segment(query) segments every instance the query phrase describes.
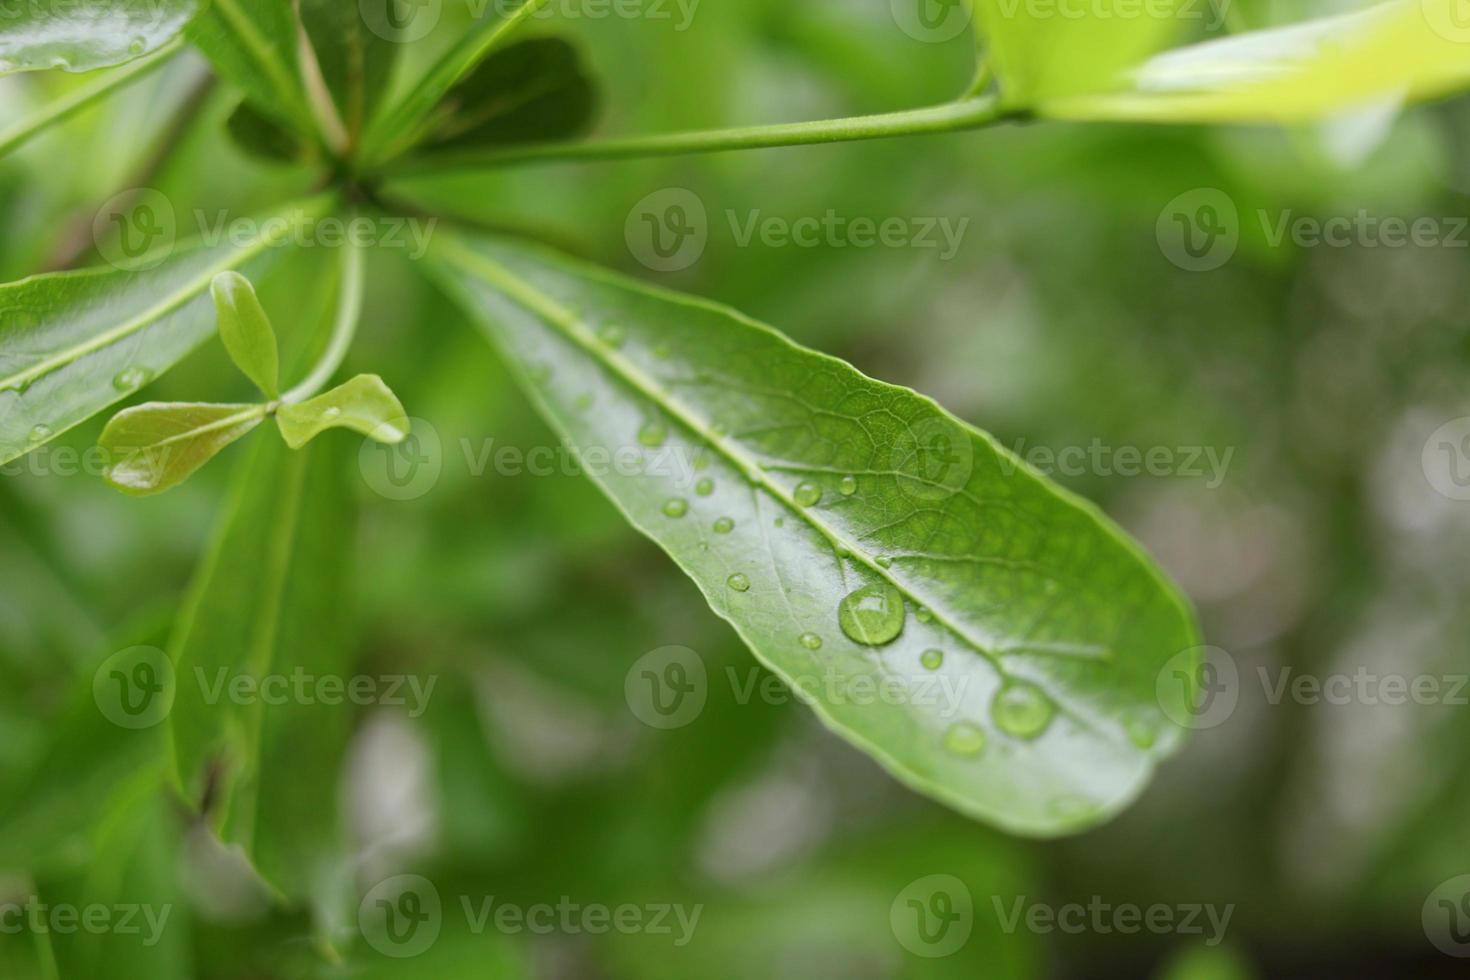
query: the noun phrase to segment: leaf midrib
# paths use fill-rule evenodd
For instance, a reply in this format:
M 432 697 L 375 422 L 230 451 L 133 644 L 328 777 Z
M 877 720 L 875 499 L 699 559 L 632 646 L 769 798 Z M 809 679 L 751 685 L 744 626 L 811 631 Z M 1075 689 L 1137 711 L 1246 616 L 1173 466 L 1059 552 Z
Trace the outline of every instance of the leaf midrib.
M 861 547 L 799 505 L 781 486 L 769 480 L 757 461 L 748 459 L 745 453 L 689 413 L 675 397 L 635 365 L 602 345 L 567 308 L 500 264 L 445 235 L 435 248 L 466 269 L 486 277 L 618 375 L 621 380 L 673 415 L 681 423 L 710 444 L 753 483 L 759 486 L 828 541 L 837 556 L 843 551 L 900 592 L 909 602 L 929 609 L 935 621 L 966 642 L 992 666 L 1002 678 L 1012 679 L 1016 676 L 1006 668 L 999 654 L 943 613 L 944 604 L 925 599 L 912 585 L 895 577 Z M 1059 700 L 1058 708 L 1080 724 L 1088 724 Z

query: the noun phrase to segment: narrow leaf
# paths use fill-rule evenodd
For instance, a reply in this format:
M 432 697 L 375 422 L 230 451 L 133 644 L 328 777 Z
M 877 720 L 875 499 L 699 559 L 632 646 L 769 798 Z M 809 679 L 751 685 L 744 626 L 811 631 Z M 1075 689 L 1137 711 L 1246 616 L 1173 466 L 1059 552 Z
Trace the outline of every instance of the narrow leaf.
M 222 341 L 235 364 L 271 399 L 279 397 L 279 355 L 274 331 L 250 280 L 237 272 L 229 271 L 215 277 L 211 286 Z
M 568 139 L 584 134 L 595 115 L 596 91 L 584 70 L 576 48 L 559 38 L 540 38 L 517 43 L 492 53 L 469 77 L 446 96 L 433 134 L 426 141 L 425 150 L 482 148 L 528 142 L 547 142 Z
M 0 75 L 20 71 L 58 68 L 77 73 L 126 63 L 160 49 L 178 35 L 197 10 L 197 0 L 149 0 L 145 2 L 120 2 L 116 0 L 57 0 L 8 4 L 0 9 Z
M 297 450 L 329 428 L 345 428 L 356 431 L 383 443 L 396 444 L 408 436 L 409 425 L 405 411 L 396 396 L 378 375 L 359 375 L 342 385 L 303 403 L 282 405 L 277 413 L 278 426 L 288 446 Z
M 190 25 L 186 35 L 209 59 L 220 74 L 240 88 L 260 111 L 294 125 L 301 132 L 313 132 L 313 121 L 306 101 L 298 56 L 298 26 L 291 0 L 208 0 L 208 6 Z
M 121 229 L 123 249 L 154 240 L 164 247 L 158 252 L 139 252 L 128 267 L 52 274 L 0 286 L 0 463 L 8 462 L 133 394 L 139 387 L 171 367 L 215 332 L 215 315 L 208 290 L 215 275 L 235 268 L 259 278 L 290 231 L 290 219 L 314 220 L 327 210 L 332 198 L 325 196 L 292 205 L 258 223 L 258 237 L 241 247 L 225 237 L 216 243 L 167 246 L 173 230 L 169 216 L 150 212 L 145 223 L 141 207 Z
M 300 17 L 313 48 L 325 82 L 350 137 L 355 140 L 386 90 L 397 54 L 402 45 L 371 29 L 358 4 L 341 0 L 300 0 Z
M 1282 28 L 1256 31 L 1166 52 L 1130 72 L 1125 88 L 1044 103 L 1040 111 L 1047 116 L 1088 120 L 1121 119 L 1165 122 L 1289 122 L 1310 120 L 1371 105 L 1437 97 L 1470 85 L 1469 32 L 1456 25 L 1454 0 L 1404 0 L 1352 14 L 1324 18 Z
M 618 458 L 635 452 L 642 464 L 587 469 L 634 524 L 671 554 L 763 662 L 801 692 L 826 723 L 909 785 L 970 814 L 1022 834 L 1051 835 L 1089 827 L 1116 812 L 1141 791 L 1155 764 L 1183 741 L 1164 709 L 1184 711 L 1186 684 L 1158 687 L 1158 675 L 1171 661 L 1188 666 L 1197 631 L 1186 603 L 1141 551 L 1101 515 L 920 395 L 866 378 L 845 363 L 805 349 L 725 308 L 659 291 L 499 237 L 440 235 L 433 256 L 445 282 L 523 373 L 545 414 L 574 446 Z
M 236 146 L 249 155 L 263 161 L 280 164 L 303 164 L 313 161 L 315 147 L 301 138 L 296 132 L 263 113 L 247 100 L 241 103 L 226 121 L 226 129 Z
M 226 843 L 238 844 L 270 883 L 289 897 L 302 900 L 318 892 L 338 854 L 337 778 L 354 708 L 348 697 L 345 574 L 353 564 L 348 460 L 325 445 L 292 454 L 276 439 L 257 440 L 236 474 L 235 489 L 209 555 L 199 569 L 170 646 L 179 690 L 169 719 L 178 778 L 191 804 L 209 804 L 208 819 Z
M 107 482 L 120 491 L 137 496 L 154 495 L 176 487 L 226 447 L 254 429 L 266 415 L 265 405 L 149 403 L 124 410 L 108 422 L 98 442 L 112 459 L 106 473 Z

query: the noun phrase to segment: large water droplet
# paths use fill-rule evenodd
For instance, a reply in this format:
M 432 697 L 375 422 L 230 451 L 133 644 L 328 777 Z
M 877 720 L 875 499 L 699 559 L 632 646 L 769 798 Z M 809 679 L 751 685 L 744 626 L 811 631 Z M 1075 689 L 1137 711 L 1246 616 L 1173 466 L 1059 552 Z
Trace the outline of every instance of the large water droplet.
M 856 478 L 849 475 L 842 478 L 839 485 L 839 490 L 842 495 L 847 496 L 851 496 L 855 494 L 858 486 Z
M 904 600 L 896 588 L 884 581 L 857 589 L 841 600 L 838 612 L 839 625 L 844 633 L 856 643 L 871 646 L 887 644 L 896 639 L 903 629 L 905 618 Z
M 147 382 L 149 375 L 146 369 L 139 367 L 130 367 L 118 373 L 113 379 L 113 386 L 120 391 L 133 391 L 143 386 Z
M 739 592 L 744 592 L 748 591 L 751 585 L 750 581 L 747 576 L 741 573 L 734 573 L 727 578 L 727 585 L 733 590 Z
M 1039 688 L 1029 682 L 1008 683 L 997 692 L 991 704 L 992 715 L 997 726 L 1006 733 L 1016 737 L 1030 739 L 1039 736 L 1048 726 L 1055 712 L 1054 704 Z
M 662 505 L 662 512 L 667 516 L 671 518 L 681 518 L 688 512 L 689 506 L 687 501 L 682 498 L 670 498 Z
M 798 506 L 807 507 L 815 506 L 821 499 L 822 492 L 820 487 L 813 482 L 801 482 L 795 489 L 793 497 Z
M 802 646 L 809 650 L 816 650 L 821 648 L 823 644 L 823 639 L 817 634 L 812 632 L 802 633 L 799 639 Z
M 699 496 L 706 497 L 711 495 L 715 488 L 715 484 L 713 480 L 709 478 L 702 478 L 696 484 L 695 491 Z
M 640 430 L 637 437 L 640 444 L 650 448 L 658 448 L 664 444 L 668 436 L 668 430 L 662 422 L 656 420 L 646 423 Z
M 922 665 L 929 670 L 937 670 L 942 666 L 944 658 L 943 650 L 935 649 L 930 649 L 923 652 L 920 659 Z
M 734 528 L 734 521 L 728 517 L 719 517 L 713 524 L 713 530 L 719 534 L 729 534 Z
M 987 740 L 985 732 L 972 722 L 959 722 L 949 727 L 944 736 L 944 747 L 954 753 L 966 756 L 976 756 L 984 750 Z

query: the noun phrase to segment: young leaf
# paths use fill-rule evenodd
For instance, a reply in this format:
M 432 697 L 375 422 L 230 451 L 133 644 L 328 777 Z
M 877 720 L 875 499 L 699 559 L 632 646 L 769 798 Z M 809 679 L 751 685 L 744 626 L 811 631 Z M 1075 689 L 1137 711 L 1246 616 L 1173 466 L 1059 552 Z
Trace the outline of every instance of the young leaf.
M 395 444 L 407 437 L 409 428 L 406 413 L 398 399 L 378 375 L 358 375 L 344 384 L 321 395 L 299 404 L 282 404 L 277 413 L 277 424 L 285 441 L 291 449 L 299 449 L 328 428 L 347 428 L 371 437 L 379 442 Z
M 337 859 L 339 774 L 354 707 L 345 693 L 350 665 L 346 640 L 346 572 L 352 565 L 351 461 L 325 443 L 294 454 L 276 439 L 258 439 L 236 473 L 234 488 L 209 554 L 199 568 L 169 648 L 178 681 L 178 693 L 169 719 L 178 778 L 191 805 L 209 802 L 209 821 L 226 843 L 240 844 L 265 879 L 290 898 L 303 899 L 320 887 L 328 863 Z M 269 680 L 299 676 L 314 682 L 303 688 Z
M 525 375 L 546 416 L 582 453 L 637 454 L 643 472 L 627 464 L 588 470 L 631 522 L 670 553 L 764 663 L 803 693 L 824 721 L 915 789 L 1020 834 L 1053 835 L 1093 825 L 1124 807 L 1183 738 L 1165 710 L 1185 710 L 1188 683 L 1157 684 L 1167 664 L 1187 678 L 1198 634 L 1186 602 L 1135 544 L 1091 507 L 1040 477 L 990 439 L 911 391 L 868 379 L 843 362 L 805 349 L 728 309 L 646 287 L 504 238 L 439 235 L 433 255 L 439 275 Z M 653 691 L 654 704 L 678 703 L 676 690 Z
M 298 26 L 291 0 L 208 0 L 208 6 L 189 26 L 186 37 L 204 52 L 220 74 L 240 88 L 260 111 L 293 125 L 301 132 L 313 132 L 313 118 L 307 106 L 298 56 Z
M 105 475 L 108 483 L 120 491 L 137 496 L 154 495 L 176 487 L 226 447 L 252 431 L 267 414 L 265 405 L 149 403 L 124 410 L 111 419 L 99 437 L 99 445 L 110 454 L 112 460 Z
M 1049 99 L 1109 88 L 1122 73 L 1167 45 L 1182 27 L 1177 15 L 1183 0 L 1092 0 L 1067 16 L 1062 14 L 1057 3 L 1038 3 L 1033 0 L 972 0 L 980 29 L 985 39 L 988 62 L 998 76 L 1001 97 L 1008 106 L 1027 109 Z
M 279 357 L 275 333 L 250 280 L 237 272 L 229 271 L 215 277 L 211 285 L 211 292 L 215 303 L 221 339 L 235 364 L 271 399 L 279 398 Z
M 402 46 L 371 29 L 358 4 L 341 0 L 300 0 L 300 16 L 313 48 L 325 82 L 350 137 L 355 141 L 387 87 L 398 51 Z
M 125 63 L 158 50 L 180 33 L 198 8 L 197 0 L 151 0 L 145 3 L 110 0 L 68 0 L 64 2 L 10 4 L 0 10 L 0 75 L 20 71 L 57 68 L 74 72 L 84 72 Z
M 472 149 L 528 142 L 549 142 L 581 136 L 590 125 L 595 112 L 596 94 L 593 84 L 584 72 L 577 49 L 560 38 L 539 38 L 516 43 L 491 54 L 464 82 L 454 88 L 440 105 L 441 120 L 423 146 L 427 153 L 435 149 Z
M 219 243 L 180 245 L 163 252 L 139 254 L 137 268 L 102 269 L 40 276 L 0 286 L 0 463 L 7 462 L 52 439 L 131 394 L 185 356 L 213 333 L 215 317 L 207 292 L 215 275 L 237 268 L 257 277 L 269 267 L 269 257 L 288 233 L 289 223 L 270 219 L 315 219 L 328 209 L 330 195 L 291 205 L 255 224 L 261 234 L 241 247 L 224 238 Z M 142 240 L 155 236 L 167 248 L 171 227 L 166 216 L 153 215 L 146 223 Z M 134 227 L 123 227 L 124 245 L 141 243 Z
M 1040 106 L 1043 115 L 1087 120 L 1122 119 L 1164 122 L 1210 121 L 1285 122 L 1309 120 L 1367 105 L 1436 97 L 1464 87 L 1470 80 L 1470 63 L 1464 39 L 1446 26 L 1454 24 L 1454 0 L 1424 0 L 1420 2 L 1384 4 L 1362 12 L 1324 18 L 1282 28 L 1255 31 L 1166 52 L 1130 72 L 1128 88 L 1055 101 Z

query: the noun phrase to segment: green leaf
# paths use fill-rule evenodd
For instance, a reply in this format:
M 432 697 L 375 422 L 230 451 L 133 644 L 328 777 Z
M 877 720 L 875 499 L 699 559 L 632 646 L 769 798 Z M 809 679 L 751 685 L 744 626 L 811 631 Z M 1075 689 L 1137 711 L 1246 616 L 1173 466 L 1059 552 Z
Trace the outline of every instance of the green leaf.
M 978 25 L 985 39 L 988 60 L 999 80 L 1001 97 L 1007 106 L 1027 109 L 1052 98 L 1107 89 L 1125 71 L 1169 44 L 1182 26 L 1177 18 L 1182 0 L 1092 0 L 1068 9 L 1064 0 L 974 0 Z
M 1470 85 L 1469 29 L 1456 26 L 1454 0 L 1414 0 L 1381 5 L 1362 12 L 1319 19 L 1283 28 L 1256 31 L 1170 51 L 1153 58 L 1130 73 L 1126 89 L 1052 101 L 1040 107 L 1044 115 L 1085 120 L 1120 119 L 1166 122 L 1287 122 L 1308 120 L 1371 105 L 1437 97 Z
M 237 472 L 233 491 L 209 554 L 198 571 L 170 644 L 179 690 L 169 718 L 178 777 L 192 805 L 208 804 L 207 818 L 226 843 L 241 845 L 265 879 L 290 898 L 319 895 L 332 877 L 327 866 L 338 857 L 338 775 L 355 705 L 341 694 L 348 679 L 346 572 L 352 565 L 352 509 L 347 477 L 354 470 L 342 454 L 321 446 L 293 454 L 277 439 L 258 439 Z M 335 698 L 316 682 L 325 677 L 340 683 Z M 285 677 L 287 686 L 272 687 L 271 677 Z M 299 675 L 310 682 L 298 688 L 292 678 Z
M 257 277 L 269 267 L 269 258 L 290 231 L 277 218 L 312 220 L 325 212 L 333 198 L 324 196 L 295 204 L 259 222 L 257 237 L 241 247 L 226 237 L 214 244 L 168 245 L 173 228 L 171 216 L 149 211 L 148 235 L 135 236 L 145 205 L 135 210 L 122 242 L 140 244 L 156 232 L 163 249 L 136 255 L 123 267 L 39 276 L 0 287 L 0 463 L 9 462 L 129 396 L 185 356 L 215 332 L 215 313 L 207 291 L 216 274 L 236 268 Z
M 242 150 L 255 158 L 277 164 L 302 164 L 311 162 L 315 154 L 315 147 L 301 138 L 295 131 L 284 126 L 274 119 L 262 113 L 248 101 L 244 101 L 232 113 L 226 122 L 226 129 L 234 143 Z
M 211 285 L 211 292 L 215 303 L 221 339 L 235 364 L 271 399 L 279 397 L 279 357 L 275 333 L 250 280 L 237 272 L 229 271 L 215 277 Z
M 371 30 L 357 3 L 340 0 L 301 0 L 300 16 L 313 47 L 325 82 L 349 135 L 354 143 L 387 88 L 400 45 Z
M 209 6 L 190 24 L 186 37 L 204 52 L 220 75 L 239 87 L 261 112 L 292 124 L 302 133 L 314 131 L 313 118 L 307 106 L 298 56 L 299 27 L 290 0 L 208 0 Z
M 1167 718 L 1184 717 L 1186 686 L 1157 683 L 1166 666 L 1189 668 L 1198 636 L 1188 604 L 1135 544 L 1091 507 L 1037 475 L 990 439 L 913 392 L 868 379 L 841 361 L 807 350 L 726 308 L 667 293 L 499 237 L 440 234 L 431 256 L 443 279 L 523 373 L 544 413 L 585 458 L 623 461 L 586 469 L 638 528 L 668 551 L 763 662 L 806 696 L 826 723 L 909 785 L 971 815 L 1023 834 L 1049 835 L 1078 830 L 1116 813 L 1141 791 L 1156 763 L 1179 747 L 1184 732 Z
M 525 0 L 516 10 L 502 16 L 498 7 L 477 21 L 425 74 L 391 109 L 374 121 L 367 143 L 367 160 L 371 163 L 381 163 L 411 148 L 423 136 L 436 106 L 461 80 L 465 78 L 514 30 L 541 8 L 549 0 Z
M 288 446 L 293 449 L 298 449 L 329 428 L 348 428 L 384 443 L 395 444 L 407 437 L 409 427 L 406 413 L 396 396 L 378 375 L 358 375 L 342 385 L 305 402 L 281 406 L 277 413 L 278 426 Z
M 581 136 L 589 127 L 596 111 L 596 90 L 584 71 L 577 49 L 560 38 L 539 38 L 516 43 L 491 54 L 468 78 L 449 93 L 440 107 L 441 115 L 433 134 L 425 141 L 425 150 L 481 148 L 528 142 L 549 142 Z
M 197 0 L 149 0 L 145 2 L 119 2 L 115 0 L 57 0 L 9 4 L 0 10 L 0 75 L 20 71 L 58 68 L 74 72 L 84 72 L 122 64 L 156 51 L 177 36 L 197 10 Z
M 226 447 L 252 431 L 265 417 L 267 410 L 265 405 L 196 404 L 184 403 L 149 403 L 123 410 L 110 420 L 99 438 L 99 445 L 111 455 L 105 479 L 114 488 L 134 496 L 155 495 L 179 485 Z

